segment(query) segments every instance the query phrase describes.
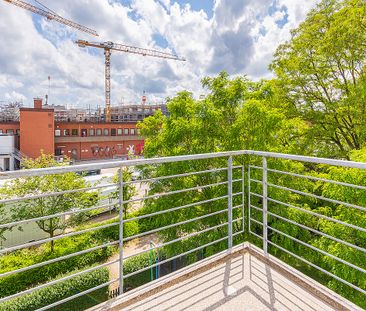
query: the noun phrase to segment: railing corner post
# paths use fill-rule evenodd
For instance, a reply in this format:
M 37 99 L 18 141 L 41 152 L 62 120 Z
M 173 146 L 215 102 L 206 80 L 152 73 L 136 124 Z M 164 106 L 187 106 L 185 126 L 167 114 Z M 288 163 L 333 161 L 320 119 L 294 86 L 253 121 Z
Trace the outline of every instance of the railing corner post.
M 268 171 L 267 161 L 266 157 L 263 157 L 263 162 L 262 166 L 263 170 L 262 181 L 262 187 L 263 194 L 262 192 L 263 200 L 263 250 L 265 255 L 269 254 L 268 253 L 268 179 L 267 175 Z
M 119 170 L 119 183 L 118 187 L 119 193 L 118 197 L 119 205 L 119 260 L 120 258 L 119 265 L 119 295 L 123 294 L 123 278 L 124 280 L 123 273 L 123 241 L 124 237 L 123 230 L 123 214 L 124 216 L 123 209 L 124 202 L 123 197 L 123 186 L 124 188 L 123 174 L 122 165 Z
M 231 249 L 233 245 L 233 235 L 232 208 L 232 172 L 233 160 L 231 155 L 228 159 L 228 175 L 227 173 L 228 181 L 228 248 Z

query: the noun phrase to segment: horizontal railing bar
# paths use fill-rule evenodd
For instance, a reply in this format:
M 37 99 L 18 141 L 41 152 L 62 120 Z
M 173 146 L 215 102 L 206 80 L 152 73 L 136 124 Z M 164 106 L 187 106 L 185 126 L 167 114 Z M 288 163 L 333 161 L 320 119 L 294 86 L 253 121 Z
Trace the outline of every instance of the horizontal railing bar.
M 51 168 L 45 168 L 25 170 L 6 172 L 0 172 L 0 179 L 16 178 L 30 176 L 38 176 L 48 174 L 60 174 L 70 172 L 85 171 L 99 169 L 136 166 L 143 165 L 169 163 L 196 160 L 202 160 L 216 158 L 235 156 L 248 155 L 298 161 L 320 164 L 324 164 L 336 166 L 362 169 L 366 169 L 366 163 L 350 161 L 321 158 L 278 153 L 247 150 L 242 150 L 240 151 L 232 151 L 224 152 L 189 155 L 155 158 L 126 160 L 118 161 L 112 161 L 99 163 L 85 164 L 66 166 L 62 166 Z
M 366 228 L 359 227 L 355 225 L 345 222 L 317 213 L 298 207 L 291 204 L 286 203 L 270 198 L 268 198 L 268 200 L 278 204 L 282 205 L 299 210 L 300 211 L 307 213 L 314 216 L 328 220 L 354 229 L 357 230 L 359 230 L 366 233 Z
M 112 184 L 100 185 L 91 187 L 74 189 L 56 192 L 44 193 L 41 194 L 23 197 L 12 198 L 8 199 L 4 199 L 0 200 L 1 204 L 18 202 L 21 201 L 25 201 L 48 197 L 62 195 L 67 194 L 78 193 L 76 192 L 95 190 L 108 187 L 116 187 L 119 185 L 115 183 Z
M 254 165 L 249 165 L 250 168 L 259 169 L 259 170 L 263 170 L 263 167 L 258 166 Z
M 234 237 L 240 234 L 242 234 L 246 231 L 242 230 L 240 231 L 239 231 L 231 235 Z
M 304 229 L 320 235 L 347 246 L 353 248 L 362 252 L 366 253 L 366 249 L 363 248 L 345 241 L 332 236 L 325 233 L 312 228 L 298 223 L 292 220 L 286 218 L 274 213 L 270 212 L 268 212 L 269 215 L 277 218 L 297 226 Z
M 9 252 L 20 249 L 37 245 L 41 244 L 60 239 L 81 234 L 91 231 L 93 231 L 110 227 L 114 226 L 119 225 L 119 222 L 113 222 L 115 223 L 107 224 L 102 226 L 94 227 L 78 231 L 68 233 L 57 236 L 36 241 L 19 245 L 7 248 L 2 249 L 0 250 L 0 254 Z
M 62 282 L 80 275 L 97 270 L 103 267 L 108 266 L 115 263 L 121 261 L 118 259 L 110 262 L 104 263 L 82 271 L 80 271 L 71 275 L 66 276 L 37 286 L 15 294 L 2 298 L 0 298 L 0 303 L 7 301 L 11 299 L 31 293 L 34 291 Z
M 171 175 L 156 177 L 152 178 L 140 179 L 142 180 L 128 181 L 127 181 L 123 183 L 127 185 L 129 184 L 144 183 L 151 182 L 168 179 L 174 178 L 185 177 L 193 175 L 205 174 L 215 172 L 223 171 L 227 171 L 227 169 L 226 167 L 224 168 L 211 169 L 209 170 L 199 171 L 186 173 Z
M 253 182 L 254 182 L 262 184 L 263 182 L 259 180 L 255 179 L 251 179 L 248 181 Z
M 243 205 L 241 204 L 239 205 L 237 205 L 233 207 L 232 206 L 232 210 L 235 210 L 243 207 Z
M 273 184 L 269 183 L 268 182 L 268 186 L 271 186 L 275 188 L 283 190 L 288 191 L 302 195 L 310 197 L 317 199 L 322 200 L 335 204 L 343 205 L 349 207 L 364 211 L 366 211 L 366 208 L 356 205 L 341 201 L 328 198 L 310 193 L 305 192 L 290 188 Z
M 57 306 L 64 303 L 92 292 L 99 289 L 110 285 L 120 280 L 118 279 L 120 278 L 116 278 L 114 279 L 99 285 L 87 290 L 81 292 L 51 304 L 41 308 L 40 308 L 35 311 L 44 311 Z
M 364 186 L 354 184 L 343 182 L 333 180 L 329 179 L 312 176 L 300 174 L 273 169 L 268 169 L 268 171 L 269 171 L 281 174 L 292 176 L 309 179 L 317 181 L 319 181 L 336 184 L 338 185 L 350 187 L 359 189 L 364 190 L 366 190 L 366 187 Z
M 232 151 L 230 152 L 226 152 L 212 153 L 188 155 L 166 157 L 154 158 L 140 159 L 136 159 L 116 161 L 109 161 L 97 163 L 88 164 L 84 164 L 65 166 L 60 166 L 52 168 L 45 168 L 25 170 L 6 172 L 0 172 L 0 179 L 14 178 L 30 176 L 38 176 L 48 174 L 60 174 L 70 172 L 76 172 L 100 169 L 115 168 L 158 164 L 179 162 L 197 160 L 203 160 L 215 158 L 220 158 L 224 157 L 244 155 L 246 151 Z
M 262 240 L 263 240 L 263 237 L 251 231 L 248 232 L 253 235 Z
M 253 208 L 258 211 L 263 212 L 263 209 L 256 206 L 252 204 L 251 203 L 251 208 Z
M 243 193 L 244 192 L 240 192 L 232 194 L 232 197 L 239 196 L 237 195 L 242 195 Z
M 110 246 L 117 245 L 119 241 L 113 241 L 115 242 L 110 242 L 102 245 L 91 248 L 81 251 L 70 254 L 46 261 L 32 265 L 15 270 L 10 271 L 0 274 L 0 278 L 8 276 L 17 273 L 23 272 L 32 269 L 37 268 L 54 263 L 77 256 L 91 252 L 100 249 Z
M 259 194 L 251 192 L 248 194 L 253 195 L 257 197 L 262 198 L 263 198 L 263 196 Z
M 271 230 L 292 240 L 300 244 L 320 253 L 346 265 L 361 272 L 366 274 L 366 270 L 358 266 L 344 260 L 327 252 L 307 243 L 300 240 L 296 238 L 268 225 L 267 227 Z
M 191 191 L 204 189 L 209 187 L 213 187 L 227 184 L 228 182 L 226 181 L 224 182 L 220 182 L 212 184 L 205 185 L 189 188 L 178 190 L 162 193 L 155 194 L 153 195 L 147 196 L 140 198 L 132 199 L 124 201 L 124 204 L 140 201 L 144 201 L 144 200 L 156 198 L 170 195 L 187 192 Z
M 153 250 L 158 249 L 163 247 L 183 240 L 189 238 L 199 235 L 203 233 L 211 231 L 228 225 L 228 222 L 227 222 L 211 227 L 207 228 L 203 230 L 189 234 L 179 238 L 163 243 L 152 247 L 148 249 L 142 250 L 131 255 L 129 255 L 123 258 L 123 260 L 125 260 L 150 251 Z
M 225 210 L 221 210 L 208 214 L 198 217 L 184 221 L 173 224 L 158 228 L 132 236 L 122 240 L 124 241 L 125 242 L 126 242 L 133 239 L 153 233 L 167 229 L 181 225 L 191 222 L 206 218 L 223 213 L 228 211 L 228 209 L 223 209 Z
M 100 209 L 109 208 L 111 208 L 106 210 L 107 211 L 113 210 L 114 208 L 118 203 L 112 203 L 110 204 L 102 205 L 84 209 L 77 209 L 77 210 L 60 213 L 34 218 L 23 220 L 13 222 L 5 224 L 0 224 L 0 229 L 3 228 L 7 228 L 12 227 L 31 222 L 35 222 L 40 220 L 44 220 L 69 215 Z
M 262 226 L 263 226 L 263 223 L 259 221 L 255 220 L 257 219 L 251 218 L 250 221 L 252 221 Z
M 219 239 L 203 245 L 194 249 L 188 251 L 159 262 L 148 266 L 148 267 L 143 268 L 128 274 L 123 276 L 124 279 L 132 276 L 137 274 L 165 263 L 173 260 L 180 257 L 184 256 L 193 252 L 199 250 L 203 248 L 220 242 L 228 239 L 227 235 L 226 237 Z
M 125 223 L 142 219 L 151 217 L 162 214 L 178 210 L 195 206 L 212 202 L 223 199 L 227 198 L 227 195 L 224 196 L 215 198 L 197 202 L 169 209 L 170 210 L 164 210 L 156 212 L 149 214 L 138 216 L 131 218 L 130 218 L 123 220 L 123 223 Z
M 311 266 L 316 269 L 330 276 L 347 285 L 362 293 L 366 295 L 366 291 L 347 281 L 324 269 L 303 258 L 284 248 L 269 240 L 267 242 L 274 246 L 290 255 L 291 255 L 300 260 Z

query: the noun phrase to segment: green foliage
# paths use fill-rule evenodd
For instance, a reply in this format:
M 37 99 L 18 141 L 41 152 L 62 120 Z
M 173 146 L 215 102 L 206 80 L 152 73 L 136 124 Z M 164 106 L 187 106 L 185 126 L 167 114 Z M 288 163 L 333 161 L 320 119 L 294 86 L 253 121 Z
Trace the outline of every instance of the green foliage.
M 7 302 L 0 304 L 0 311 L 28 311 L 35 310 L 74 295 L 102 284 L 109 281 L 109 273 L 107 268 L 101 268 L 94 271 L 77 276 L 65 281 L 60 282 L 55 284 L 35 291 L 31 293 L 18 298 L 13 299 Z M 87 305 L 83 305 L 85 300 L 86 299 L 76 299 L 71 303 L 69 303 L 67 307 L 64 304 L 59 310 L 83 310 L 95 304 L 100 303 L 108 299 L 108 287 L 102 288 L 102 297 L 99 297 L 100 300 L 93 303 L 87 302 Z M 68 275 L 62 275 L 58 277 L 63 277 Z
M 284 100 L 291 102 L 296 109 L 300 118 L 312 124 L 307 135 L 318 143 L 317 152 L 327 156 L 347 156 L 351 150 L 362 148 L 366 138 L 364 129 L 365 123 L 366 94 L 364 65 L 366 60 L 365 53 L 366 34 L 365 30 L 366 20 L 366 7 L 363 0 L 323 0 L 308 16 L 304 22 L 296 29 L 292 31 L 292 39 L 278 48 L 271 66 L 277 76 L 282 89 Z
M 123 184 L 122 190 L 123 192 L 123 200 L 126 201 L 130 200 L 136 193 L 136 190 L 133 184 Z M 129 182 L 132 180 L 132 172 L 130 168 L 124 168 L 122 171 L 122 179 L 124 183 Z M 126 218 L 130 211 L 129 210 L 130 205 L 131 207 L 131 203 L 124 203 L 123 205 L 123 209 L 124 217 Z M 119 183 L 120 181 L 120 169 L 114 177 L 113 180 L 114 183 Z M 112 193 L 111 198 L 114 199 L 118 199 L 119 197 L 119 189 L 118 189 Z M 117 204 L 117 210 L 120 208 Z
M 123 267 L 124 275 L 134 272 L 149 266 L 150 262 L 150 256 L 149 251 L 140 255 L 138 255 L 126 260 Z M 150 281 L 150 269 L 148 269 L 125 279 L 124 284 L 124 290 L 129 290 L 145 284 Z
M 84 209 L 97 204 L 99 197 L 98 192 L 94 191 L 82 191 L 58 195 L 54 195 L 35 199 L 25 200 L 18 202 L 15 207 L 10 209 L 11 211 L 10 216 L 13 221 L 35 218 L 51 215 L 68 211 L 73 208 L 76 209 Z M 59 192 L 85 188 L 89 186 L 87 182 L 79 174 L 73 173 L 66 173 L 62 174 L 57 174 L 20 178 L 13 180 L 7 182 L 2 190 L 3 196 L 10 198 L 15 196 L 22 198 L 29 196 L 54 192 Z M 72 227 L 86 219 L 85 214 L 78 213 L 67 218 L 59 216 L 36 221 L 39 228 L 48 234 L 51 238 L 54 237 L 57 231 L 62 231 L 69 227 Z M 47 155 L 43 154 L 35 160 L 29 159 L 23 162 L 24 169 L 41 168 L 66 165 L 58 163 L 54 160 L 52 155 Z M 54 249 L 54 242 L 53 239 L 50 243 L 52 252 Z
M 56 244 L 53 252 L 49 251 L 46 246 L 36 248 L 20 250 L 0 257 L 0 273 L 11 271 L 56 258 L 94 247 L 110 241 L 115 241 L 115 239 L 105 232 L 107 228 L 91 232 L 85 233 L 81 235 L 62 239 Z M 4 297 L 24 290 L 30 287 L 50 280 L 61 274 L 70 272 L 100 262 L 106 261 L 112 254 L 112 247 L 107 247 L 91 252 L 73 257 L 54 263 L 41 267 L 18 273 L 5 277 L 1 278 L 0 283 L 0 297 Z

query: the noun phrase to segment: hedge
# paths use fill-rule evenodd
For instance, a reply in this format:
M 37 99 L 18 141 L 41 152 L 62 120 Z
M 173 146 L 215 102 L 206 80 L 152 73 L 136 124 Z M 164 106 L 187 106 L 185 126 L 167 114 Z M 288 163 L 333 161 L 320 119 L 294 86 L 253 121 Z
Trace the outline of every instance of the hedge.
M 71 296 L 109 281 L 109 272 L 107 268 L 104 267 L 97 270 L 74 277 L 70 279 L 35 291 L 31 293 L 11 300 L 0 304 L 0 311 L 31 311 L 51 304 Z M 65 304 L 58 308 L 64 310 L 82 310 L 91 306 L 90 302 L 86 305 L 81 303 L 81 301 L 85 300 L 85 296 L 83 299 L 79 298 L 66 304 L 69 306 L 67 308 Z M 98 304 L 108 299 L 108 285 L 102 290 L 105 294 L 92 304 Z M 65 276 L 61 274 L 58 278 Z M 98 295 L 100 295 L 101 291 L 99 291 Z M 77 270 L 72 273 L 78 272 Z
M 58 275 L 63 274 L 95 264 L 107 260 L 113 252 L 111 247 L 108 247 L 73 257 L 41 267 L 32 269 L 19 273 L 14 274 L 0 279 L 0 297 L 4 297 L 23 291 L 28 288 L 57 277 Z M 35 250 L 34 249 L 19 251 L 12 254 L 1 257 L 0 260 L 1 272 L 9 271 L 47 260 L 59 257 L 63 255 L 79 251 L 83 249 L 90 248 L 101 243 L 96 244 L 89 241 L 89 246 L 84 243 L 88 243 L 79 237 L 77 242 L 75 240 L 76 245 L 72 248 L 59 249 L 56 253 L 42 254 L 42 248 Z M 72 243 L 72 239 L 70 237 L 70 241 L 66 241 Z M 91 237 L 89 235 L 86 239 Z
M 124 270 L 124 276 L 128 274 L 149 266 L 150 264 L 150 256 L 149 252 L 148 252 L 133 257 L 124 261 L 123 272 Z M 150 282 L 150 269 L 148 269 L 125 279 L 124 282 L 124 291 L 130 290 Z M 154 251 L 153 258 L 155 259 L 156 255 Z M 155 268 L 154 270 L 154 277 L 155 275 Z

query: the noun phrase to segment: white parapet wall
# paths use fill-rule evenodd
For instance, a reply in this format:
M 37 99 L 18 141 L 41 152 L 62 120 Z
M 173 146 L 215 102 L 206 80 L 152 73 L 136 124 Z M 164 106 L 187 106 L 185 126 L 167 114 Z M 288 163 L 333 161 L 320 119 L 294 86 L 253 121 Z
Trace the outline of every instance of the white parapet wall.
M 15 136 L 13 135 L 0 134 L 0 170 L 6 171 L 9 170 L 14 170 L 14 166 L 15 158 L 14 160 L 15 142 Z

